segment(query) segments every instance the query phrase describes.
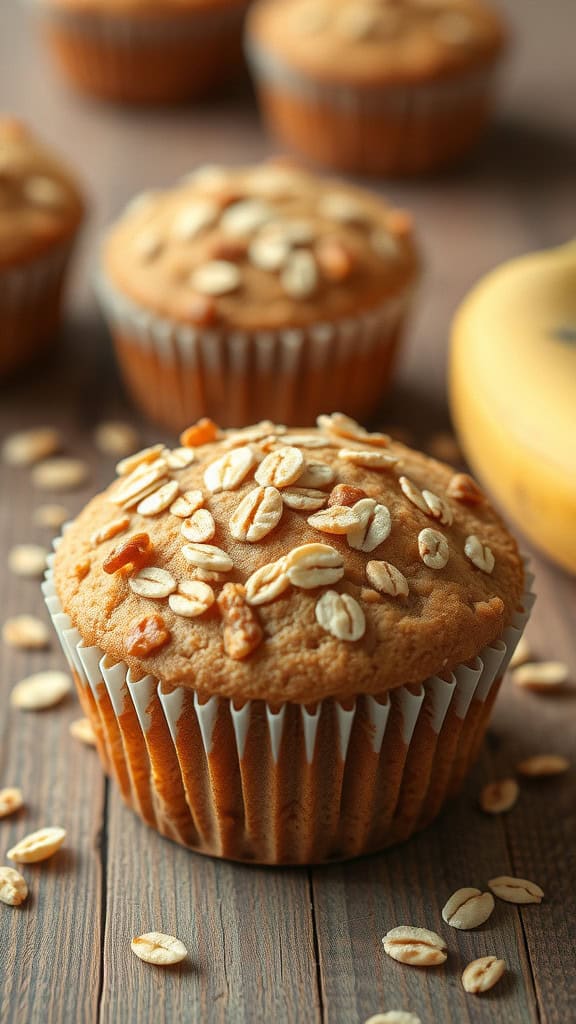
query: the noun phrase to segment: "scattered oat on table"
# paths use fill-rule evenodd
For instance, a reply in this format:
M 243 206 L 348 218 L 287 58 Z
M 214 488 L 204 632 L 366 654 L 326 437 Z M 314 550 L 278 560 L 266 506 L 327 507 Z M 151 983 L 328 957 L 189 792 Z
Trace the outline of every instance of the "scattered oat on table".
M 499 876 L 488 881 L 488 886 L 498 898 L 506 902 L 517 904 L 527 904 L 540 903 L 544 896 L 543 890 L 535 883 L 526 879 L 509 876 Z
M 63 672 L 55 670 L 47 670 L 32 675 L 22 680 L 13 687 L 10 697 L 10 702 L 12 706 L 22 710 L 43 710 L 54 706 L 62 701 L 72 690 L 72 681 L 69 675 Z
M 71 518 L 70 512 L 65 506 L 58 504 L 43 504 L 34 509 L 32 516 L 33 523 L 38 526 L 52 529 L 59 530 L 65 522 Z
M 421 1024 L 420 1018 L 409 1012 L 398 1010 L 392 1010 L 382 1013 L 377 1013 L 366 1020 L 363 1024 Z
M 546 661 L 544 662 L 526 662 L 513 669 L 512 678 L 515 685 L 522 689 L 540 693 L 556 693 L 564 689 L 569 679 L 569 669 L 565 663 L 558 661 Z
M 94 444 L 102 454 L 117 458 L 125 458 L 138 450 L 140 443 L 139 433 L 131 424 L 120 421 L 106 421 L 99 424 L 94 431 Z
M 59 827 L 46 827 L 29 834 L 6 853 L 9 859 L 19 863 L 36 863 L 47 859 L 54 855 L 62 846 L 66 837 L 66 831 Z
M 24 802 L 22 792 L 18 787 L 7 787 L 0 790 L 0 818 L 6 817 L 14 813 L 24 806 Z
M 80 488 L 87 482 L 89 475 L 89 468 L 87 463 L 80 459 L 66 458 L 46 459 L 32 470 L 32 481 L 35 487 L 41 490 L 61 492 L 74 490 Z
M 442 910 L 443 920 L 452 927 L 461 930 L 472 930 L 485 923 L 493 912 L 495 904 L 494 898 L 491 893 L 467 887 L 456 890 L 448 900 Z
M 385 951 L 392 958 L 402 963 L 420 967 L 436 966 L 445 962 L 447 958 L 446 943 L 438 934 L 430 930 L 416 927 L 403 925 L 390 930 L 382 939 Z
M 569 770 L 570 766 L 570 762 L 567 758 L 560 755 L 550 754 L 540 754 L 527 758 L 517 764 L 516 768 L 521 775 L 533 778 L 542 778 L 562 774 Z
M 21 905 L 28 896 L 28 887 L 25 880 L 17 870 L 8 866 L 0 866 L 0 901 L 8 905 L 15 906 Z
M 47 558 L 49 553 L 47 549 L 39 545 L 31 544 L 20 544 L 11 548 L 8 557 L 8 564 L 9 568 L 15 575 L 32 578 L 41 578 L 46 569 Z
M 168 966 L 178 964 L 187 957 L 187 950 L 183 943 L 177 938 L 160 932 L 150 932 L 134 938 L 131 943 L 131 949 L 140 959 L 148 963 L 161 966 Z
M 519 791 L 518 783 L 513 778 L 507 778 L 486 784 L 481 791 L 479 800 L 481 808 L 484 812 L 491 814 L 505 813 L 513 807 L 518 799 Z
M 75 720 L 69 725 L 69 732 L 71 736 L 86 745 L 96 747 L 96 739 L 94 731 L 90 721 L 86 716 Z
M 504 960 L 498 959 L 492 954 L 475 960 L 468 964 L 462 975 L 462 985 L 468 993 L 478 994 L 490 990 L 501 979 L 506 969 L 506 964 Z
M 2 639 L 8 646 L 25 649 L 41 649 L 47 647 L 49 643 L 50 635 L 48 628 L 42 620 L 32 615 L 22 614 L 6 620 L 2 628 Z
M 5 463 L 17 467 L 27 467 L 58 452 L 62 445 L 62 439 L 59 431 L 51 427 L 40 427 L 15 433 L 9 436 L 4 442 L 2 449 L 2 458 Z

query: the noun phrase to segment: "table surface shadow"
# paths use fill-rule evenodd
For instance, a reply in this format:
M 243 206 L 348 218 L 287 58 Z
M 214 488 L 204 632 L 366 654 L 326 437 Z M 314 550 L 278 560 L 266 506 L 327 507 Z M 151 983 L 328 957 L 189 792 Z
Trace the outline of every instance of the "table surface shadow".
M 25 810 L 0 822 L 0 862 L 15 840 L 45 824 L 62 824 L 68 831 L 66 846 L 52 861 L 25 869 L 31 895 L 23 907 L 0 910 L 0 1021 L 4 1024 L 135 1024 L 154 1019 L 215 1024 L 361 1024 L 369 1015 L 389 1009 L 411 1010 L 426 1024 L 565 1024 L 576 1019 L 576 810 L 574 770 L 559 779 L 522 785 L 519 803 L 505 816 L 487 817 L 478 810 L 478 792 L 485 782 L 511 774 L 523 755 L 552 751 L 576 759 L 576 688 L 552 699 L 521 693 L 506 679 L 480 759 L 463 792 L 427 830 L 387 853 L 344 864 L 305 869 L 258 869 L 192 855 L 146 828 L 122 803 L 115 786 L 106 781 L 94 752 L 70 738 L 69 723 L 81 714 L 75 699 L 42 714 L 16 712 L 8 702 L 15 681 L 37 670 L 65 665 L 55 642 L 46 652 L 22 652 L 0 645 L 0 786 L 20 785 L 27 797 Z M 573 48 L 576 20 L 573 0 L 551 0 L 547 5 L 506 0 L 517 41 L 504 83 L 499 116 L 478 157 L 455 173 L 421 182 L 372 183 L 416 213 L 427 269 L 394 393 L 384 404 L 373 425 L 408 428 L 418 445 L 449 424 L 444 390 L 449 321 L 459 300 L 482 272 L 521 251 L 560 243 L 573 233 L 576 215 L 576 74 Z M 62 499 L 72 514 L 111 478 L 113 462 L 95 453 L 92 428 L 103 419 L 124 418 L 138 424 L 144 444 L 158 438 L 158 431 L 142 422 L 126 400 L 91 290 L 96 248 L 103 227 L 136 190 L 169 182 L 198 162 L 256 160 L 273 150 L 259 125 L 253 99 L 245 83 L 200 107 L 161 112 L 112 109 L 78 98 L 55 77 L 31 28 L 23 5 L 0 1 L 0 94 L 2 107 L 26 117 L 79 168 L 91 198 L 91 214 L 77 262 L 61 349 L 54 358 L 0 384 L 0 437 L 20 428 L 49 422 L 62 429 L 70 452 L 88 460 L 92 474 L 86 488 Z M 1 466 L 0 471 L 0 581 L 2 617 L 26 611 L 47 619 L 38 583 L 11 575 L 5 567 L 10 546 L 30 540 L 48 545 L 49 534 L 32 523 L 32 509 L 47 497 L 33 490 L 28 472 Z M 567 661 L 576 685 L 576 582 L 526 547 L 532 558 L 538 599 L 527 633 L 534 655 Z M 519 908 L 500 902 L 486 925 L 473 932 L 458 932 L 442 922 L 441 907 L 456 887 L 479 886 L 500 873 L 534 879 L 546 892 L 542 905 Z M 400 965 L 384 955 L 381 938 L 388 929 L 403 922 L 435 929 L 445 938 L 450 952 L 445 966 L 425 971 Z M 141 963 L 129 950 L 132 936 L 153 928 L 180 936 L 190 951 L 185 965 L 164 972 Z M 487 953 L 505 958 L 508 970 L 499 987 L 480 997 L 465 994 L 459 978 L 467 961 Z

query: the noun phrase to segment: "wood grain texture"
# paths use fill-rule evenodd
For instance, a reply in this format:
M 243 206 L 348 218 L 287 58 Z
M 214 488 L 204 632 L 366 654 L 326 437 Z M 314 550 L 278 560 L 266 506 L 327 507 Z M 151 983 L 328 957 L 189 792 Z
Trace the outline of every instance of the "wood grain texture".
M 51 863 L 24 868 L 32 896 L 22 908 L 0 907 L 0 1021 L 4 1024 L 123 1024 L 157 1018 L 207 1024 L 359 1024 L 373 1012 L 400 1007 L 442 1024 L 563 1024 L 574 1019 L 576 922 L 576 809 L 574 771 L 562 779 L 522 783 L 520 801 L 510 814 L 493 819 L 482 815 L 475 801 L 483 783 L 510 773 L 520 757 L 552 750 L 576 759 L 576 690 L 552 699 L 518 692 L 505 682 L 483 754 L 462 796 L 427 831 L 384 855 L 324 869 L 285 871 L 234 866 L 189 854 L 145 828 L 105 783 L 95 754 L 68 737 L 68 723 L 81 712 L 74 700 L 40 715 L 10 710 L 9 690 L 24 674 L 64 662 L 54 643 L 49 652 L 28 654 L 0 647 L 0 785 L 21 784 L 28 807 L 13 819 L 0 820 L 0 860 L 13 841 L 42 824 L 63 824 L 68 830 L 67 846 Z M 408 427 L 419 444 L 448 422 L 444 392 L 447 328 L 457 302 L 480 274 L 503 258 L 564 240 L 576 223 L 576 78 L 573 0 L 536 4 L 506 0 L 518 39 L 504 85 L 500 117 L 480 155 L 457 173 L 423 182 L 389 183 L 384 191 L 416 213 L 427 263 L 421 299 L 394 396 L 383 408 L 380 423 Z M 2 107 L 28 118 L 76 166 L 86 182 L 93 208 L 79 256 L 63 348 L 55 359 L 0 386 L 0 436 L 19 427 L 52 422 L 64 431 L 71 452 L 89 459 L 93 474 L 85 490 L 61 499 L 76 513 L 90 493 L 107 483 L 114 466 L 94 452 L 90 430 L 104 417 L 130 417 L 90 286 L 101 229 L 136 190 L 169 183 L 198 162 L 255 160 L 270 151 L 246 87 L 194 109 L 160 112 L 116 110 L 77 98 L 54 77 L 19 5 L 0 2 L 0 93 Z M 31 523 L 31 509 L 50 497 L 34 493 L 27 472 L 0 467 L 0 581 L 2 617 L 29 610 L 47 618 L 37 584 L 11 576 L 4 567 L 12 543 L 50 539 Z M 535 556 L 539 598 L 528 633 L 536 655 L 567 660 L 576 683 L 576 582 Z M 524 875 L 545 888 L 545 902 L 521 909 L 499 902 L 487 925 L 472 933 L 456 932 L 441 921 L 441 906 L 458 885 L 484 885 L 500 872 Z M 433 927 L 446 938 L 450 956 L 445 966 L 426 972 L 395 963 L 384 954 L 381 936 L 399 922 Z M 132 935 L 153 928 L 175 933 L 189 946 L 190 962 L 166 973 L 142 964 L 129 952 Z M 468 960 L 491 951 L 506 959 L 509 973 L 494 991 L 479 998 L 463 993 L 459 975 Z M 140 423 L 143 444 L 157 438 L 155 429 Z

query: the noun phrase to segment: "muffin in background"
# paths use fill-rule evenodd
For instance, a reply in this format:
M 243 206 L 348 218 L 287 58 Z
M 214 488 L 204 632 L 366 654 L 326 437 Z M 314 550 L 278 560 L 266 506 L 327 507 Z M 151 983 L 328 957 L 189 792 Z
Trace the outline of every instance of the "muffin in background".
M 263 114 L 276 138 L 318 164 L 350 172 L 404 176 L 432 171 L 459 160 L 477 143 L 491 112 L 495 76 L 507 37 L 501 16 L 481 0 L 400 0 L 391 4 L 372 0 L 257 0 L 248 16 L 247 53 L 258 88 Z
M 287 424 L 311 423 L 322 408 L 338 406 L 361 418 L 374 410 L 388 385 L 419 269 L 410 215 L 389 205 L 383 198 L 280 162 L 240 168 L 204 167 L 169 190 L 137 196 L 110 231 L 103 246 L 99 291 L 124 377 L 135 402 L 150 418 L 175 431 L 206 414 L 224 425 L 243 425 L 268 416 Z
M 23 123 L 12 117 L 0 117 L 0 374 L 4 374 L 26 363 L 33 356 L 45 352 L 55 337 L 60 322 L 64 283 L 73 247 L 84 213 L 84 201 L 74 178 L 53 153 L 38 142 Z
M 219 85 L 242 66 L 242 23 L 249 0 L 32 0 L 48 45 L 62 71 L 71 83 L 82 91 L 107 100 L 129 103 L 165 103 L 176 102 L 202 94 Z
M 319 418 L 319 428 L 291 431 L 267 421 L 246 430 L 222 432 L 207 420 L 188 429 L 178 450 L 154 446 L 118 464 L 119 479 L 87 505 L 61 539 L 44 589 L 52 617 L 75 676 L 81 703 L 92 722 L 103 762 L 120 786 L 124 799 L 149 825 L 182 844 L 211 855 L 265 863 L 310 863 L 361 855 L 405 839 L 434 818 L 448 796 L 458 791 L 481 745 L 500 680 L 526 622 L 533 600 L 516 544 L 473 480 L 338 413 Z

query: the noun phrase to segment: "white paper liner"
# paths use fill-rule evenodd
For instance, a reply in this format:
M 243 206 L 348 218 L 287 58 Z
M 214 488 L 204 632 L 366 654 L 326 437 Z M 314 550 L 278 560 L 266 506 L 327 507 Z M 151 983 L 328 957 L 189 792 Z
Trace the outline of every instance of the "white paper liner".
M 109 721 L 103 728 L 104 760 L 117 779 L 125 799 L 153 827 L 185 845 L 213 855 L 269 863 L 304 863 L 345 858 L 383 847 L 404 838 L 436 816 L 447 794 L 458 788 L 483 737 L 485 722 L 467 718 L 472 702 L 483 707 L 498 686 L 528 620 L 536 596 L 530 590 L 534 577 L 528 573 L 522 604 L 500 640 L 484 648 L 472 663 L 460 665 L 447 680 L 434 675 L 417 687 L 397 687 L 383 697 L 359 696 L 350 706 L 331 699 L 317 703 L 313 708 L 288 703 L 274 708 L 262 701 L 248 701 L 237 708 L 232 700 L 214 696 L 204 702 L 188 687 L 178 687 L 166 694 L 154 676 L 135 679 L 125 662 L 114 663 L 98 646 L 85 646 L 81 635 L 63 611 L 53 581 L 51 556 L 42 590 L 66 658 L 75 675 L 83 705 L 100 709 L 107 700 L 118 723 L 117 745 L 111 740 Z M 285 830 L 281 777 L 296 770 L 300 750 L 281 751 L 285 732 L 300 735 L 302 803 L 313 803 L 321 814 L 336 806 L 333 835 Z M 226 729 L 226 755 L 242 791 L 243 807 L 227 814 L 217 771 L 220 754 L 213 752 L 217 729 Z M 172 757 L 172 765 L 185 765 L 191 752 L 182 731 L 183 724 L 196 730 L 200 738 L 192 772 L 183 767 L 181 779 L 162 783 L 163 765 Z M 318 747 L 320 731 L 330 715 L 336 717 L 332 736 L 339 753 L 335 760 L 331 749 L 326 779 L 326 759 Z M 257 760 L 263 767 L 254 785 L 253 769 L 246 765 L 250 731 L 259 729 Z M 377 809 L 389 804 L 386 834 L 372 835 L 371 801 Z M 265 835 L 251 834 L 250 821 L 260 800 L 264 805 Z M 368 758 L 366 775 L 378 762 L 380 774 L 365 780 L 359 750 Z M 356 809 L 354 791 L 360 783 L 367 807 Z M 153 735 L 152 720 L 165 731 L 160 743 Z M 325 793 L 326 783 L 337 790 L 335 805 Z M 457 756 L 461 733 L 465 739 L 464 762 Z M 387 757 L 393 767 L 388 778 L 380 772 Z M 133 752 L 135 724 L 138 730 L 138 751 Z M 180 800 L 181 814 L 175 816 L 173 804 Z M 450 759 L 444 766 L 445 744 L 449 747 Z M 471 735 L 466 733 L 467 721 L 475 726 Z M 415 794 L 411 792 L 411 778 L 417 778 Z M 132 736 L 126 744 L 126 719 Z M 191 788 L 203 791 L 203 802 Z M 428 788 L 420 783 L 430 775 Z
M 42 348 L 46 334 L 46 306 L 57 300 L 62 290 L 74 243 L 68 241 L 25 263 L 0 269 L 0 369 L 5 366 L 11 368 L 26 362 L 37 347 Z M 40 341 L 36 344 L 36 332 Z
M 246 43 L 247 56 L 259 89 L 261 108 L 273 134 L 317 163 L 348 172 L 398 176 L 424 173 L 457 161 L 474 147 L 488 119 L 499 75 L 500 60 L 494 59 L 481 68 L 462 70 L 447 79 L 381 83 L 357 83 L 324 79 L 288 65 L 275 54 L 265 50 L 249 37 Z
M 148 396 L 147 404 L 154 407 L 153 418 L 170 425 L 178 418 L 182 426 L 207 413 L 223 424 L 241 425 L 268 416 L 272 407 L 277 420 L 288 423 L 310 421 L 323 407 L 342 408 L 361 415 L 363 398 L 371 386 L 377 392 L 367 406 L 374 405 L 385 388 L 389 374 L 388 361 L 410 309 L 415 288 L 411 283 L 400 295 L 389 297 L 376 309 L 334 323 L 320 322 L 309 327 L 248 332 L 239 330 L 229 331 L 182 325 L 147 312 L 118 291 L 104 274 L 100 273 L 96 281 L 97 294 L 112 333 L 146 353 L 152 353 L 160 366 L 177 367 L 181 372 L 171 375 L 169 388 L 163 389 L 158 379 L 153 394 Z M 141 389 L 138 384 L 138 369 L 121 360 L 124 377 L 136 400 L 142 405 Z M 371 379 L 355 368 L 372 359 L 382 366 L 385 379 L 379 389 L 377 373 L 371 363 Z M 195 387 L 191 388 L 188 378 L 195 374 Z M 317 375 L 322 375 L 322 388 L 317 387 Z M 349 366 L 350 372 L 342 375 L 342 366 Z
M 325 104 L 352 114 L 380 112 L 407 119 L 424 117 L 432 112 L 465 109 L 472 100 L 484 97 L 493 91 L 498 72 L 498 61 L 484 67 L 462 72 L 450 79 L 421 82 L 389 83 L 382 85 L 352 85 L 348 83 L 311 77 L 300 70 L 283 62 L 278 56 L 258 45 L 252 37 L 245 39 L 246 55 L 256 78 L 316 103 Z

